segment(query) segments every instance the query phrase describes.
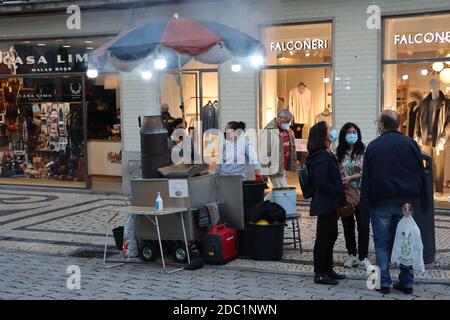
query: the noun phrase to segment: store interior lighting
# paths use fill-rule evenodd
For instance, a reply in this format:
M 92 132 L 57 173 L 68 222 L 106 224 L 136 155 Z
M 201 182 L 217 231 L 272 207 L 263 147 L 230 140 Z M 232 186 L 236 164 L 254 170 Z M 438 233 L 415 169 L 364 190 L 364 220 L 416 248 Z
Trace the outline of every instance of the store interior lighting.
M 428 73 L 428 69 L 421 69 L 421 75 L 423 76 L 427 76 L 429 72 Z
M 405 81 L 409 79 L 409 78 L 408 74 L 404 74 L 403 76 L 402 74 L 402 79 L 405 80 Z
M 433 62 L 432 69 L 437 72 L 441 72 L 444 68 L 444 63 L 442 62 L 435 62 L 434 64 Z
M 324 79 L 324 83 L 329 83 L 330 81 L 331 80 L 327 77 L 325 78 Z
M 446 68 L 441 71 L 439 76 L 441 81 L 446 84 L 450 83 L 450 68 Z

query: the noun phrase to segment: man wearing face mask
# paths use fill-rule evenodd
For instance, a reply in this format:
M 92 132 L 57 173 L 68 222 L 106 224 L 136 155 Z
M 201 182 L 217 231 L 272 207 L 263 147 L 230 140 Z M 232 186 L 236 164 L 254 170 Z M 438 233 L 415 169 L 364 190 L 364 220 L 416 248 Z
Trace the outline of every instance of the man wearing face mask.
M 267 153 L 268 156 L 274 158 L 275 152 L 278 152 L 278 159 L 279 163 L 278 167 L 278 171 L 269 175 L 271 181 L 274 188 L 284 187 L 288 187 L 288 183 L 286 177 L 286 171 L 296 171 L 296 157 L 294 133 L 290 128 L 290 124 L 292 120 L 292 115 L 290 111 L 286 109 L 282 109 L 278 114 L 278 116 L 271 121 L 265 128 L 267 131 L 268 138 Z M 274 131 L 279 139 L 279 150 L 271 150 L 271 135 Z
M 373 231 L 375 247 L 376 263 L 380 267 L 381 285 L 380 292 L 386 294 L 390 292 L 391 278 L 389 270 L 389 264 L 396 227 L 401 218 L 410 214 L 411 205 L 417 202 L 419 198 L 423 209 L 427 209 L 429 202 L 426 196 L 425 173 L 423 168 L 421 152 L 416 142 L 411 138 L 403 135 L 398 131 L 399 125 L 399 116 L 394 110 L 385 110 L 375 122 L 381 135 L 368 145 L 364 158 L 361 190 L 360 209 L 361 214 L 369 213 Z M 408 294 L 413 293 L 414 270 L 410 267 L 400 265 L 399 283 L 394 284 L 394 288 Z

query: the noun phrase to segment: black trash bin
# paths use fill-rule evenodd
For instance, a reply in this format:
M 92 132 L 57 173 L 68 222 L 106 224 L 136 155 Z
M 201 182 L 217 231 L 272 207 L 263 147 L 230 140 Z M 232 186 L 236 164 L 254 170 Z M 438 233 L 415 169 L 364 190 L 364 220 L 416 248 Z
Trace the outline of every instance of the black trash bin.
M 116 245 L 117 250 L 122 250 L 123 244 L 124 227 L 122 226 L 120 226 L 113 229 L 113 233 Z
M 424 191 L 429 204 L 427 208 L 422 209 L 421 201 L 413 205 L 413 217 L 421 232 L 422 241 L 424 246 L 423 255 L 424 263 L 427 264 L 433 263 L 435 259 L 436 248 L 435 243 L 435 234 L 434 211 L 433 184 L 433 168 L 432 157 L 422 152 L 422 159 L 424 164 L 426 189 Z
M 264 201 L 264 190 L 268 187 L 266 183 L 256 183 L 253 181 L 243 181 L 243 190 L 244 212 L 244 217 L 246 225 L 248 222 L 247 216 L 250 209 L 256 204 Z M 243 230 L 238 230 L 238 255 L 242 257 L 248 257 L 250 254 L 250 232 L 247 227 Z
M 284 231 L 285 223 L 275 223 L 271 224 L 265 225 L 252 224 L 248 224 L 247 229 L 249 240 L 249 255 L 252 260 L 269 261 L 276 261 L 282 259 L 284 239 Z
M 264 201 L 264 190 L 268 187 L 266 183 L 256 183 L 253 181 L 243 181 L 243 194 L 244 208 L 245 222 L 248 223 L 247 215 L 250 209 L 256 204 Z

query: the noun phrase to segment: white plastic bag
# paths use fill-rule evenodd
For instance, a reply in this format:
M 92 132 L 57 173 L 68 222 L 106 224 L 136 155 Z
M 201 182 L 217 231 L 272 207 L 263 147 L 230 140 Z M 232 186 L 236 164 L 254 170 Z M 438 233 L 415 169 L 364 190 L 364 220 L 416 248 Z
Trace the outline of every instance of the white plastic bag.
M 135 216 L 130 214 L 129 214 L 126 220 L 126 222 L 124 228 L 124 234 L 123 238 L 124 242 L 124 246 L 126 246 L 126 251 L 125 256 L 130 257 L 137 257 L 138 255 L 138 248 L 136 239 L 133 237 L 134 233 L 135 221 Z
M 425 271 L 423 257 L 423 245 L 419 228 L 415 222 L 411 215 L 407 217 L 403 217 L 399 222 L 397 226 L 391 257 L 391 262 L 396 265 L 411 266 L 415 272 L 421 272 Z

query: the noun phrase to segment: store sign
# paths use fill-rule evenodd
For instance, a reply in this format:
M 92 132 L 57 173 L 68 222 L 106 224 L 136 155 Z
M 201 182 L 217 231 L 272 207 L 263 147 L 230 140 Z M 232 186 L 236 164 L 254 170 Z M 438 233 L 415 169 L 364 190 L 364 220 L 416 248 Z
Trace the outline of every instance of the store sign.
M 44 73 L 57 73 L 72 72 L 83 72 L 87 70 L 88 58 L 88 53 L 84 52 L 76 52 L 77 49 L 70 50 L 67 48 L 42 47 L 44 48 L 28 45 L 16 45 L 11 47 L 8 51 L 0 51 L 0 63 L 6 65 L 11 72 L 17 74 Z
M 316 39 L 310 40 L 302 40 L 282 42 L 270 42 L 270 51 L 274 52 L 291 51 L 309 50 L 313 50 L 328 49 L 328 40 Z
M 422 44 L 439 43 L 450 43 L 450 31 L 444 31 L 442 32 L 429 32 L 425 33 L 407 34 L 396 34 L 394 37 L 394 45 Z

